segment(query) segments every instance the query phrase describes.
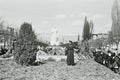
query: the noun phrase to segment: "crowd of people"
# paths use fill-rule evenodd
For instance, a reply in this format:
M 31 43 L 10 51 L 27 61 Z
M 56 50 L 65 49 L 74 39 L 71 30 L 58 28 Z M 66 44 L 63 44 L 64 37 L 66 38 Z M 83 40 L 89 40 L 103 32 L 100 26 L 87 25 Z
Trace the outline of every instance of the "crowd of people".
M 120 71 L 120 52 L 119 54 L 117 47 L 116 49 L 108 48 L 110 49 L 106 48 L 95 48 L 90 50 L 92 51 L 94 58 L 94 60 L 99 63 L 107 67 L 116 73 L 119 73 Z
M 101 47 L 97 48 L 88 48 L 90 49 L 86 48 L 85 47 L 84 51 L 80 51 L 82 50 L 80 48 L 78 53 L 80 53 L 86 57 L 86 55 L 89 56 L 90 54 L 90 57 L 94 59 L 94 60 L 100 64 L 101 64 L 107 67 L 116 73 L 120 73 L 120 53 L 118 49 L 116 48 L 104 47 Z M 74 58 L 74 53 L 75 49 L 74 51 L 75 48 L 72 44 L 71 40 L 69 43 L 70 44 L 67 48 L 66 46 L 67 50 L 66 49 L 67 58 L 67 65 L 75 65 Z

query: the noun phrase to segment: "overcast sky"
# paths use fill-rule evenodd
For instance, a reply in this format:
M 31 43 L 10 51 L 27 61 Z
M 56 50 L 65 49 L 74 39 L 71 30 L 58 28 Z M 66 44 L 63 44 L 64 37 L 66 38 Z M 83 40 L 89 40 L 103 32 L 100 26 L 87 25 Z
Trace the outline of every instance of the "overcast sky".
M 106 32 L 109 30 L 110 30 L 112 22 L 111 21 L 111 10 L 113 3 L 114 0 L 0 0 L 0 15 L 6 22 L 14 27 L 18 27 L 18 29 L 23 22 L 27 22 L 32 23 L 33 28 L 36 32 L 41 33 L 50 33 L 53 27 L 56 26 L 58 29 L 60 34 L 81 34 L 83 29 L 84 17 L 87 16 L 88 16 L 88 20 L 93 20 L 94 23 L 95 33 Z

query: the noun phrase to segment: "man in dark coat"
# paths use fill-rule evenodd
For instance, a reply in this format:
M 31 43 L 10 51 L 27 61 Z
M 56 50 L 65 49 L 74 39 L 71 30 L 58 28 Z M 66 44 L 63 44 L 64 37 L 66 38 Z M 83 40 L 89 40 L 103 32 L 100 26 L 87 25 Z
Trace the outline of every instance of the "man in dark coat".
M 74 49 L 72 45 L 72 41 L 69 41 L 70 44 L 67 48 L 67 65 L 75 65 L 74 60 Z

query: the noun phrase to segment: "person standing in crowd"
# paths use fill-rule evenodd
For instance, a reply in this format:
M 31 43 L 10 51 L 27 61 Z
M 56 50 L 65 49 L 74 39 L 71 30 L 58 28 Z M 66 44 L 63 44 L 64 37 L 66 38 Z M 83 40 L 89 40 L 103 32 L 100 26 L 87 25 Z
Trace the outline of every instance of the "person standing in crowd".
M 67 65 L 75 65 L 74 60 L 74 47 L 72 45 L 72 41 L 69 41 L 69 46 L 67 46 Z

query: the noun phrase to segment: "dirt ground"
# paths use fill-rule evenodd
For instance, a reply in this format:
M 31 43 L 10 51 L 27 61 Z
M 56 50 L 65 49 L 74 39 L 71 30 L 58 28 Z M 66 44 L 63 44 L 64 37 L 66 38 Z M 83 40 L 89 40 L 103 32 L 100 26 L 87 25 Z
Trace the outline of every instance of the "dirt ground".
M 28 67 L 17 65 L 13 60 L 9 59 L 6 60 L 0 59 L 0 80 L 120 80 L 120 75 L 116 74 L 107 68 L 91 60 L 82 60 L 78 62 L 75 66 L 68 66 L 67 67 L 66 62 L 48 62 L 44 64 L 37 66 L 30 66 Z

